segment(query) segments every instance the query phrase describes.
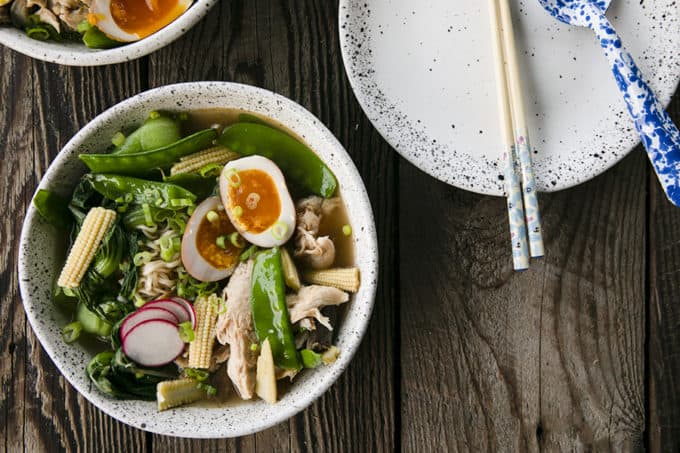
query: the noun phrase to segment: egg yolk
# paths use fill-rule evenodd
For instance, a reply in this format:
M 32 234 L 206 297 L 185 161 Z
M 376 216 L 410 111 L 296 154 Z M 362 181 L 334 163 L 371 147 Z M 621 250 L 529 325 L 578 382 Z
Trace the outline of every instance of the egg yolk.
M 234 232 L 235 230 L 228 217 L 224 211 L 214 210 L 218 215 L 218 219 L 212 222 L 208 220 L 207 216 L 202 219 L 196 234 L 196 246 L 199 254 L 214 267 L 220 269 L 225 269 L 231 267 L 235 263 L 239 256 L 241 249 L 237 248 L 227 239 L 225 243 L 226 248 L 222 248 L 217 245 L 217 239 L 219 236 L 228 235 Z
M 177 18 L 184 12 L 185 7 L 181 5 L 179 0 L 111 0 L 110 5 L 111 14 L 114 20 L 119 27 L 126 32 L 139 35 L 140 39 L 157 31 Z
M 278 191 L 275 182 L 269 174 L 261 170 L 249 169 L 238 172 L 236 177 L 238 184 L 230 183 L 229 194 L 232 215 L 237 209 L 241 214 L 235 216 L 236 220 L 245 231 L 257 234 L 266 230 L 276 223 L 282 210 Z

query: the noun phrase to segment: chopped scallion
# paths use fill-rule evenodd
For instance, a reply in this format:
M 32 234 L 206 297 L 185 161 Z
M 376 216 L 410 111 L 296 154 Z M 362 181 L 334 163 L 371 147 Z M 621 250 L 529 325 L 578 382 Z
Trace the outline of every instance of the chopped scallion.
M 222 249 L 226 249 L 227 245 L 226 246 L 227 236 L 223 235 L 221 235 L 216 238 L 216 245 Z
M 245 247 L 245 243 L 241 237 L 238 232 L 234 232 L 229 235 L 229 239 L 232 245 L 237 248 L 243 248 Z
M 62 330 L 62 336 L 63 340 L 67 343 L 72 343 L 78 339 L 82 331 L 83 327 L 79 321 L 75 321 L 65 326 Z
M 206 214 L 206 216 L 207 220 L 212 223 L 214 223 L 219 220 L 219 216 L 215 211 L 211 210 Z
M 117 147 L 118 147 L 122 146 L 125 142 L 126 138 L 124 134 L 120 131 L 113 135 L 113 136 L 111 140 L 112 144 Z

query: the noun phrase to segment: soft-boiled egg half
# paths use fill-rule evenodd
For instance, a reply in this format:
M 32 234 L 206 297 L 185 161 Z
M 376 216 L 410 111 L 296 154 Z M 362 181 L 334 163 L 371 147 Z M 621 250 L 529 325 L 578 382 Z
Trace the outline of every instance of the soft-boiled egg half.
M 295 208 L 282 173 L 276 164 L 267 158 L 255 155 L 231 161 L 224 167 L 220 177 L 220 191 L 223 204 L 232 223 L 241 235 L 249 242 L 261 247 L 271 247 L 281 245 L 288 241 L 294 231 L 296 222 Z
M 122 42 L 130 42 L 139 40 L 163 28 L 184 13 L 192 5 L 192 0 L 92 0 L 88 20 L 91 24 L 96 26 L 111 39 Z
M 208 198 L 196 207 L 186 226 L 181 245 L 181 257 L 183 265 L 189 274 L 200 281 L 209 282 L 221 280 L 231 275 L 239 260 L 242 249 L 237 241 L 232 241 L 229 237 L 236 232 L 223 207 L 220 198 L 212 196 Z

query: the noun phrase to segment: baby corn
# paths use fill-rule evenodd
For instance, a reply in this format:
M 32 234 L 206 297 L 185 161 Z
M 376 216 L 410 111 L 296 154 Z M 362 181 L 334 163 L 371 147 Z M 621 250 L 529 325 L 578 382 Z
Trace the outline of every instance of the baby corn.
M 80 231 L 70 251 L 63 269 L 58 280 L 58 285 L 67 288 L 74 288 L 78 287 L 97 251 L 101 242 L 116 219 L 116 212 L 105 208 L 97 207 L 90 210 L 85 218 Z
M 295 291 L 299 291 L 301 285 L 298 271 L 294 263 L 292 258 L 289 253 L 283 246 L 280 250 L 281 254 L 282 267 L 285 281 L 287 286 Z
M 199 152 L 180 158 L 180 161 L 172 166 L 171 170 L 171 175 L 195 172 L 207 165 L 212 164 L 217 164 L 222 165 L 239 157 L 239 154 L 224 147 L 220 146 L 215 146 Z
M 209 369 L 213 347 L 216 336 L 215 327 L 219 309 L 219 305 L 224 302 L 214 293 L 209 296 L 202 296 L 197 299 L 194 304 L 194 308 L 196 313 L 196 324 L 194 340 L 189 345 L 189 357 L 188 366 L 192 368 Z
M 161 382 L 157 384 L 157 400 L 159 412 L 171 408 L 190 403 L 206 398 L 208 393 L 204 390 L 199 388 L 196 380 L 188 378 Z
M 334 287 L 349 292 L 357 292 L 360 284 L 359 268 L 332 268 L 334 269 L 316 270 L 308 271 L 304 273 L 304 279 L 311 284 Z

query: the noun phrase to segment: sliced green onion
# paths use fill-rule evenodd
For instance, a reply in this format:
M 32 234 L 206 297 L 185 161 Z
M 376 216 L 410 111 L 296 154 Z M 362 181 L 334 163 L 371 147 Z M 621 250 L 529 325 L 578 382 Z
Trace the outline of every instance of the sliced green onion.
M 189 343 L 193 341 L 195 337 L 195 333 L 192 327 L 191 321 L 186 321 L 178 324 L 179 335 L 182 341 L 186 343 Z
M 92 26 L 89 22 L 88 20 L 84 20 L 77 24 L 77 31 L 82 34 L 89 30 Z M 120 145 L 115 145 L 118 146 Z
M 155 205 L 157 207 L 161 207 L 163 205 L 164 201 L 162 198 L 158 198 L 157 200 L 156 198 Z
M 120 131 L 117 132 L 117 133 L 113 135 L 111 141 L 114 146 L 118 147 L 122 146 L 125 142 L 126 138 L 124 134 Z
M 149 262 L 151 259 L 153 255 L 149 252 L 140 252 L 136 254 L 135 254 L 133 258 L 133 262 L 136 267 L 139 267 Z
M 146 300 L 142 298 L 139 294 L 135 294 L 134 297 L 134 303 L 135 307 L 140 308 L 146 304 Z
M 121 213 L 125 213 L 127 211 L 128 207 L 128 205 L 126 204 L 122 204 L 124 205 L 117 206 L 117 212 Z
M 315 368 L 322 364 L 322 355 L 312 350 L 308 349 L 301 349 L 300 354 L 304 368 Z
M 272 227 L 271 232 L 272 236 L 277 240 L 282 240 L 285 236 L 288 231 L 288 225 L 282 222 L 278 222 Z
M 26 28 L 26 32 L 29 37 L 36 40 L 45 41 L 50 38 L 50 33 L 46 27 L 39 25 Z
M 161 258 L 166 262 L 171 262 L 175 254 L 175 250 L 173 244 L 173 238 L 169 236 L 162 236 L 159 242 L 161 253 Z
M 259 248 L 255 245 L 252 245 L 238 257 L 241 262 L 247 261 L 257 250 Z
M 199 169 L 198 172 L 201 176 L 205 178 L 209 176 L 216 176 L 220 174 L 223 167 L 223 166 L 216 163 L 210 163 L 212 164 L 207 164 Z
M 142 205 L 145 221 L 146 226 L 151 227 L 153 227 L 155 224 L 153 220 L 153 219 L 150 207 L 147 203 L 142 204 Z
M 161 114 L 157 111 L 151 111 L 149 114 L 149 119 L 155 119 L 160 118 Z
M 216 238 L 216 245 L 222 249 L 226 249 L 227 245 L 226 244 L 227 236 L 223 235 L 221 235 Z
M 256 352 L 259 348 L 258 344 L 256 343 L 251 343 L 250 348 L 250 349 L 252 352 Z
M 229 169 L 226 176 L 228 180 L 230 186 L 234 188 L 238 188 L 241 184 L 241 179 L 236 169 L 230 168 L 232 169 Z
M 175 252 L 179 252 L 181 249 L 181 239 L 178 237 L 173 237 L 172 242 L 172 247 Z
M 227 310 L 227 306 L 225 301 L 221 298 L 219 298 L 217 310 L 217 314 L 220 315 L 226 314 Z
M 193 379 L 197 381 L 198 382 L 205 382 L 209 377 L 209 372 L 207 371 L 195 368 L 185 368 L 184 370 L 187 376 L 188 377 Z
M 177 199 L 171 199 L 170 201 L 170 205 L 174 207 L 186 207 L 193 206 L 193 202 L 191 199 L 185 198 L 181 198 Z
M 192 215 L 195 210 L 196 206 L 194 205 L 192 205 L 187 208 L 187 213 L 190 217 Z
M 201 390 L 205 391 L 208 396 L 213 396 L 218 393 L 216 387 L 212 386 L 212 385 L 201 382 L 199 382 L 196 387 L 200 390 Z
M 76 321 L 69 324 L 64 327 L 61 332 L 63 340 L 67 343 L 72 343 L 76 341 L 79 337 L 81 333 L 83 328 L 80 322 Z
M 229 239 L 232 245 L 237 248 L 243 248 L 245 247 L 245 243 L 243 239 L 241 237 L 238 232 L 234 232 L 229 235 Z
M 219 215 L 214 211 L 210 210 L 206 215 L 207 220 L 212 223 L 213 223 L 219 220 Z
M 127 203 L 131 203 L 134 199 L 134 196 L 130 193 L 126 193 L 124 197 L 124 201 Z
M 350 225 L 347 224 L 342 227 L 342 231 L 345 236 L 350 236 L 352 233 L 352 229 Z
M 238 217 L 242 216 L 243 212 L 243 210 L 241 206 L 236 206 L 232 209 L 232 213 L 235 217 L 239 218 Z

